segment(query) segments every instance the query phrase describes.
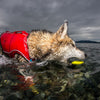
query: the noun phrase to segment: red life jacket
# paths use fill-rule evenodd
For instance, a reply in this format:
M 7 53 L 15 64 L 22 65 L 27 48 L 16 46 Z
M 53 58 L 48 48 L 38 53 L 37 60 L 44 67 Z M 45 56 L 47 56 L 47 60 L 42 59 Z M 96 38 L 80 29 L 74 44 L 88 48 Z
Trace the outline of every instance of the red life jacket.
M 19 54 L 24 57 L 24 58 L 30 62 L 31 61 L 31 57 L 30 59 L 28 49 L 27 41 L 28 33 L 27 33 L 24 31 L 18 31 L 12 32 L 6 31 L 8 32 L 4 32 L 1 36 L 0 39 L 2 48 L 4 53 L 6 53 L 8 56 L 13 57 L 16 55 L 14 54 Z

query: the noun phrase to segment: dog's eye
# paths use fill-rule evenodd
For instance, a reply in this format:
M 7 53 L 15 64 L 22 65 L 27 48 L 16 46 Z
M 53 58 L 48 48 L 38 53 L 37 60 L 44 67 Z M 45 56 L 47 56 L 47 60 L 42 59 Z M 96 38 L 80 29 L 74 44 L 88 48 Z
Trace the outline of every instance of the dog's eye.
M 76 47 L 74 46 L 76 45 L 72 44 L 73 47 Z

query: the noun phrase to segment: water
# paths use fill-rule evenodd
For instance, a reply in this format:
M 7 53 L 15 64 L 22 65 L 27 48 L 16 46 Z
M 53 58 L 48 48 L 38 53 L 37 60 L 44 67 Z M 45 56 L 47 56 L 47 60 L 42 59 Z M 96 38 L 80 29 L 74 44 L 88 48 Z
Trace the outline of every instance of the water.
M 57 63 L 51 62 L 50 61 L 48 65 L 40 66 L 35 66 L 34 64 L 28 65 L 30 64 L 21 64 L 17 62 L 17 61 L 13 59 L 14 60 L 9 59 L 4 56 L 0 56 L 0 100 L 24 100 L 100 100 L 100 44 L 92 43 L 76 43 L 77 47 L 84 51 L 87 55 L 88 56 L 85 60 L 85 64 L 78 66 L 78 69 L 76 65 L 72 68 L 71 66 L 68 66 L 68 68 Z M 25 89 L 30 86 L 27 83 L 26 85 L 24 84 L 17 86 L 22 82 L 23 78 L 20 75 L 19 71 L 24 73 L 22 74 L 29 77 L 33 76 L 33 83 L 34 83 L 31 88 Z M 29 79 L 28 82 L 28 83 L 32 83 Z M 18 89 L 15 89 L 16 85 Z M 28 66 L 27 69 L 24 67 Z M 18 74 L 19 76 L 19 77 L 17 76 Z M 23 86 L 24 88 L 24 89 L 22 88 Z
M 94 69 L 98 69 L 100 68 L 100 44 L 92 43 L 77 43 L 77 47 L 84 51 L 87 55 L 86 62 L 87 65 Z M 97 70 L 99 71 L 100 71 L 100 70 Z

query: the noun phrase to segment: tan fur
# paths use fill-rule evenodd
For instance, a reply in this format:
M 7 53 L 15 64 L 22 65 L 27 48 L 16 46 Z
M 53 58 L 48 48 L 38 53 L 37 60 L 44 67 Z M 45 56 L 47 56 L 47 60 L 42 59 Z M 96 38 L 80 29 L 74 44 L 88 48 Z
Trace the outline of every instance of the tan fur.
M 68 59 L 72 57 L 76 57 L 82 59 L 80 58 L 84 59 L 85 57 L 85 56 L 84 52 L 76 48 L 74 41 L 67 35 L 67 28 L 68 30 L 67 25 L 69 23 L 65 22 L 59 29 L 57 32 L 53 33 L 46 31 L 32 31 L 29 36 L 27 40 L 29 50 L 29 54 L 31 58 L 40 59 L 43 61 L 46 60 L 57 60 L 63 62 L 67 62 Z
M 50 58 L 46 58 L 48 61 L 50 59 L 51 60 L 54 59 L 54 56 L 57 60 L 57 53 L 59 53 L 60 45 L 61 47 L 66 45 L 72 43 L 71 37 L 70 39 L 67 35 L 66 35 L 64 39 L 61 39 L 61 37 L 59 33 L 58 32 L 56 33 L 51 33 L 47 32 L 37 31 L 38 32 L 34 31 L 36 32 L 31 32 L 27 40 L 28 45 L 29 49 L 29 54 L 31 58 L 36 58 L 34 59 L 38 58 L 36 59 L 40 58 L 41 59 L 42 58 L 43 60 L 42 56 L 49 52 L 51 49 L 52 53 L 51 52 L 52 56 L 52 59 Z
M 29 50 L 29 54 L 31 58 L 40 58 L 45 54 L 48 52 L 49 52 L 50 48 L 51 48 L 52 38 L 53 35 L 47 32 L 48 33 L 45 33 L 41 31 L 36 31 L 38 32 L 34 31 L 36 32 L 31 32 L 27 40 Z

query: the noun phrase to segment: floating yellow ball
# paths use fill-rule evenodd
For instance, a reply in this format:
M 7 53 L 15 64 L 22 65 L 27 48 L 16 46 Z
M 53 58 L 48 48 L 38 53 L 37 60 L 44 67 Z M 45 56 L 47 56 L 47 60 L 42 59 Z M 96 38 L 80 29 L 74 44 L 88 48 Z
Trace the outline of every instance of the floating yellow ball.
M 75 65 L 79 65 L 84 63 L 84 61 L 73 61 L 72 64 Z

